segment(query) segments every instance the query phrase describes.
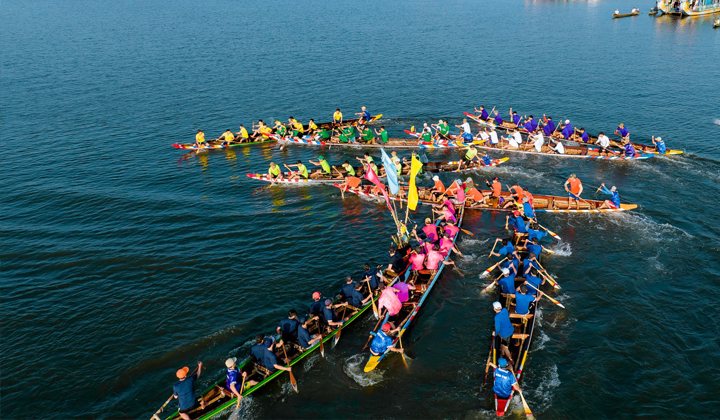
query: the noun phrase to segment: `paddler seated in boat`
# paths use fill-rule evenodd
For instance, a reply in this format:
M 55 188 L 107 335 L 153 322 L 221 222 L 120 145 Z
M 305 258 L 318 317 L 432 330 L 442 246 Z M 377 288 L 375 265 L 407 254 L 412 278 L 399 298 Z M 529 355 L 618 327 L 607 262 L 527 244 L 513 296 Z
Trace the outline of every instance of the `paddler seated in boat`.
M 198 148 L 206 146 L 205 134 L 202 130 L 198 129 L 197 131 L 196 138 L 196 140 L 193 146 Z
M 582 182 L 578 179 L 574 173 L 569 177 L 564 184 L 564 188 L 568 194 L 568 210 L 571 207 L 573 202 L 576 202 L 576 209 L 579 209 L 580 201 L 580 196 L 583 191 L 583 187 Z
M 361 308 L 371 299 L 372 295 L 370 293 L 366 298 L 361 291 L 362 287 L 362 283 L 355 283 L 352 276 L 346 276 L 346 283 L 341 289 L 340 293 L 344 301 L 354 308 Z
M 312 136 L 316 135 L 319 129 L 318 128 L 318 127 L 314 121 L 314 119 L 310 119 L 308 124 L 306 132 L 310 135 Z
M 469 167 L 472 162 L 477 159 L 478 152 L 474 144 L 470 144 L 465 150 L 465 154 L 461 158 L 458 163 L 458 167 L 457 167 L 456 171 L 459 171 L 463 166 Z
M 292 127 L 292 133 L 291 133 L 293 138 L 300 138 L 304 132 L 304 128 L 303 124 L 298 121 L 291 116 L 289 119 L 290 126 Z
M 536 215 L 534 211 L 533 207 L 530 203 L 530 199 L 526 196 L 525 195 L 522 199 L 522 211 L 524 215 L 527 219 L 535 220 L 536 219 Z
M 502 188 L 502 184 L 499 182 L 499 178 L 494 176 L 492 184 L 488 182 L 487 178 L 485 181 L 486 185 L 492 189 L 492 192 L 488 194 L 487 195 L 499 200 L 501 197 Z
M 607 152 L 610 145 L 610 141 L 608 137 L 603 133 L 605 132 L 600 132 L 596 141 L 595 144 L 598 144 L 603 150 Z
M 225 362 L 227 368 L 226 377 L 226 387 L 238 400 L 242 400 L 242 391 L 241 386 L 250 387 L 258 383 L 257 381 L 251 380 L 245 380 L 245 384 L 243 386 L 243 378 L 247 378 L 247 371 L 240 371 L 237 367 L 237 357 L 227 358 Z
M 319 316 L 322 314 L 324 306 L 324 302 L 321 298 L 321 294 L 318 290 L 312 294 L 313 303 L 309 306 L 309 312 L 310 316 Z
M 336 109 L 336 110 L 333 114 L 333 124 L 336 126 L 341 125 L 343 121 L 343 116 L 340 110 L 341 109 Z
M 493 256 L 502 257 L 511 254 L 517 256 L 517 253 L 511 241 L 506 238 L 497 238 L 493 247 L 494 248 L 497 242 L 501 242 L 501 248 L 497 252 L 491 251 L 490 255 Z
M 524 190 L 517 184 L 519 183 L 513 183 L 511 187 L 507 188 L 511 194 L 512 198 L 516 200 L 516 201 L 520 201 L 524 195 Z
M 614 13 L 614 15 L 618 15 L 620 14 L 619 9 L 616 9 Z
M 267 338 L 262 345 L 264 349 L 260 354 L 260 359 L 257 360 L 257 364 L 265 368 L 271 373 L 277 371 L 275 370 L 291 371 L 291 367 L 286 367 L 278 364 L 277 358 L 275 354 L 272 350 L 275 346 L 275 341 L 271 338 Z M 284 362 L 289 363 L 289 359 Z
M 547 249 L 540 245 L 539 246 L 539 241 L 537 237 L 532 237 L 534 238 L 527 238 L 524 243 L 524 247 L 526 247 L 529 252 L 533 253 L 537 256 L 540 255 L 543 250 L 548 251 L 546 252 L 551 252 L 551 251 Z
M 435 140 L 445 140 L 449 139 L 449 127 L 447 122 L 445 122 L 441 119 L 440 118 L 437 125 L 431 125 L 436 128 L 435 129 L 435 137 L 434 135 Z
M 387 287 L 384 283 L 379 284 L 380 295 L 377 301 L 378 305 L 378 310 L 382 314 L 384 308 L 387 312 L 387 322 L 394 328 L 397 320 L 398 315 L 402 307 L 402 303 L 397 296 L 398 290 L 391 287 Z
M 442 182 L 436 174 L 434 177 L 433 175 L 434 187 L 430 190 L 431 200 L 433 201 L 437 201 L 440 196 L 444 193 L 445 193 L 446 189 Z
M 277 328 L 277 333 L 281 336 L 281 340 L 276 344 L 281 347 L 285 343 L 290 342 L 297 343 L 298 328 L 300 324 L 297 318 L 297 313 L 294 309 L 290 309 L 288 313 L 288 317 L 281 320 Z
M 325 128 L 321 128 L 317 133 L 313 138 L 314 140 L 325 141 L 323 142 L 333 141 L 333 138 L 332 138 L 334 130 L 329 130 Z
M 465 142 L 472 142 L 473 140 L 473 136 L 471 130 L 470 124 L 468 123 L 466 118 L 464 118 L 462 124 L 460 125 L 454 125 L 458 128 L 462 129 L 462 132 L 461 136 Z
M 480 152 L 480 161 L 481 161 L 483 166 L 488 166 L 492 164 L 492 160 L 488 157 L 487 153 L 483 152 Z
M 390 273 L 388 274 L 395 275 L 399 274 L 403 272 L 406 266 L 406 262 L 404 260 L 402 255 L 398 251 L 394 245 L 389 248 L 389 257 L 390 255 L 389 263 L 387 269 Z
M 495 129 L 495 127 L 490 127 L 488 132 L 490 143 L 489 141 L 490 146 L 496 147 L 499 143 L 499 140 L 498 135 Z
M 397 155 L 397 151 L 392 151 L 391 154 L 391 159 L 395 166 L 397 175 L 400 176 L 402 175 L 402 164 L 400 159 Z M 402 190 L 400 195 L 401 197 L 402 195 Z
M 535 121 L 533 116 L 531 114 L 523 126 L 528 133 L 534 133 L 536 130 L 538 125 L 537 121 Z
M 517 129 L 511 129 L 508 136 L 504 139 L 508 141 L 508 146 L 504 146 L 501 148 L 508 149 L 519 149 L 522 143 L 522 137 L 520 133 Z
M 287 127 L 280 122 L 280 121 L 276 119 L 275 122 L 275 130 L 278 136 L 284 139 L 287 134 Z
M 381 126 L 379 132 L 378 130 L 374 130 L 376 134 L 380 139 L 380 143 L 383 144 L 388 142 L 388 134 L 384 126 Z
M 500 337 L 501 351 L 501 355 L 504 355 L 509 361 L 510 366 L 515 364 L 510 353 L 509 348 L 514 332 L 514 327 L 510 319 L 508 310 L 502 307 L 500 302 L 497 301 L 493 303 L 493 308 L 496 314 L 494 318 L 495 328 L 492 336 L 496 335 Z
M 545 141 L 544 138 L 545 137 L 542 131 L 538 130 L 539 131 L 534 134 L 529 134 L 528 137 L 529 142 L 532 142 L 533 146 L 538 153 L 542 152 L 542 149 Z
M 524 276 L 525 280 L 524 284 L 533 286 L 528 288 L 527 293 L 532 296 L 536 296 L 538 291 L 540 290 L 541 285 L 545 283 L 545 278 L 541 278 L 529 273 Z
M 511 217 L 511 215 L 506 216 L 506 225 L 508 221 L 511 222 L 511 226 L 514 228 L 517 233 L 522 234 L 528 234 L 528 226 L 527 224 L 518 210 L 514 210 Z
M 370 332 L 374 337 L 370 345 L 370 350 L 371 354 L 375 356 L 379 356 L 383 354 L 388 350 L 395 352 L 402 353 L 405 351 L 401 348 L 391 347 L 393 342 L 393 338 L 388 335 L 392 333 L 392 326 L 388 323 L 384 323 L 381 328 L 381 331 L 377 332 Z
M 489 206 L 485 203 L 486 199 L 486 196 L 474 186 L 474 182 L 471 178 L 467 178 L 465 183 L 467 188 L 466 195 L 468 201 L 467 204 L 476 207 L 485 207 Z
M 427 125 L 427 123 L 426 122 L 419 138 L 419 142 L 432 143 L 433 143 L 433 137 L 430 129 Z
M 520 262 L 519 258 L 516 253 L 507 253 L 507 260 L 500 265 L 501 270 L 505 268 L 509 269 L 513 275 L 519 275 L 519 268 Z
M 452 251 L 455 252 L 458 256 L 462 257 L 464 256 L 454 244 L 449 232 L 442 231 L 441 238 L 439 242 L 439 251 L 443 256 L 447 256 L 451 250 Z
M 362 181 L 361 179 L 355 176 L 346 176 L 344 181 L 341 185 L 340 189 L 342 198 L 344 199 L 344 193 L 349 190 L 354 191 L 359 191 Z
M 371 268 L 370 264 L 366 263 L 364 267 L 365 272 L 363 274 L 363 278 L 362 282 L 366 282 L 373 291 L 377 289 L 379 284 L 381 280 L 382 275 L 377 268 Z
M 512 272 L 509 268 L 505 267 L 501 269 L 501 276 L 492 282 L 500 287 L 502 293 L 509 293 L 513 291 L 515 287 L 515 280 L 516 274 Z
M 251 141 L 250 140 L 249 136 L 250 137 L 248 132 L 243 125 L 244 124 L 240 124 L 239 127 L 239 131 L 235 133 L 234 133 L 237 139 L 238 144 L 239 143 L 243 143 Z
M 573 135 L 571 139 L 578 142 L 582 142 L 586 144 L 589 143 L 590 140 L 588 135 L 583 127 L 579 128 L 581 129 L 575 129 L 575 133 Z
M 570 123 L 570 120 L 565 120 L 565 124 L 561 131 L 561 135 L 562 134 L 564 139 L 568 139 L 573 135 L 575 131 L 573 127 Z
M 652 141 L 653 145 L 656 147 L 658 153 L 663 154 L 667 153 L 666 152 L 666 146 L 664 142 L 661 137 L 658 137 L 652 136 Z
M 543 128 L 543 134 L 548 137 L 552 135 L 555 131 L 556 127 L 552 119 L 552 117 L 547 117 L 544 113 L 543 118 L 544 123 Z
M 487 121 L 490 117 L 486 109 L 481 105 L 479 111 L 476 107 L 474 112 L 478 113 L 477 116 L 480 119 L 484 121 Z
M 191 418 L 188 413 L 195 409 L 197 404 L 195 392 L 195 383 L 199 378 L 201 374 L 203 366 L 203 362 L 198 361 L 198 372 L 188 377 L 189 367 L 183 367 L 176 372 L 176 375 L 179 380 L 173 387 L 173 397 L 178 400 L 180 417 L 185 420 L 190 420 Z M 205 409 L 205 403 L 204 398 L 200 397 L 201 409 Z
M 341 319 L 338 315 L 335 309 L 339 307 L 345 307 L 349 304 L 346 302 L 340 303 L 333 305 L 332 300 L 326 299 L 324 302 L 325 305 L 322 314 L 323 319 L 324 319 L 326 324 L 330 327 L 339 327 L 343 325 L 346 319 Z
M 322 170 L 321 174 L 325 178 L 331 178 L 332 176 L 331 172 L 331 168 L 329 164 L 324 158 L 322 155 L 320 155 L 317 162 L 313 161 L 314 160 L 309 160 L 309 164 L 310 163 L 316 166 L 321 166 Z
M 564 146 L 562 142 L 553 138 L 550 138 L 550 142 L 554 145 L 549 145 L 550 149 L 547 153 L 552 154 L 565 154 L 565 150 Z
M 216 142 L 222 140 L 222 145 L 226 146 L 230 144 L 234 139 L 235 137 L 231 130 L 227 129 L 219 138 L 215 140 Z
M 525 315 L 529 314 L 530 305 L 537 301 L 544 294 L 541 290 L 537 292 L 537 297 L 532 295 L 528 293 L 528 290 L 532 288 L 523 283 L 517 287 L 515 293 L 510 295 L 516 301 L 514 302 L 515 308 L 515 313 L 519 315 Z
M 610 190 L 606 188 L 604 183 L 602 183 L 599 190 L 611 197 L 609 200 L 605 200 L 599 209 L 611 209 L 615 210 L 620 208 L 620 197 L 618 192 L 615 186 L 612 186 Z
M 514 127 L 518 127 L 520 126 L 522 122 L 522 118 L 518 115 L 518 113 L 511 108 L 510 109 L 510 114 L 512 125 L 516 126 Z
M 479 130 L 478 135 L 472 139 L 480 144 L 483 144 L 489 140 L 490 140 L 490 136 L 489 132 L 486 128 L 482 128 L 484 129 Z
M 437 225 L 435 225 L 429 217 L 424 220 L 425 225 L 420 230 L 422 239 L 428 238 L 431 242 L 435 242 L 439 239 L 437 231 Z
M 358 129 L 360 136 L 361 141 L 367 144 L 375 144 L 375 137 L 373 133 L 369 128 L 364 125 L 360 125 Z
M 418 246 L 413 249 L 409 258 L 410 267 L 411 271 L 410 279 L 410 283 L 413 284 L 417 278 L 419 273 L 418 272 L 424 268 L 424 264 L 426 256 L 420 246 Z
M 433 213 L 440 215 L 439 219 L 441 220 L 458 222 L 454 213 L 451 209 L 450 210 L 451 205 L 449 201 L 445 201 L 441 206 L 440 204 L 440 209 L 436 208 L 438 206 L 433 206 Z
M 355 128 L 351 125 L 347 125 L 343 127 L 342 127 L 341 131 L 339 135 L 339 141 L 343 143 L 355 143 L 356 141 L 355 132 Z
M 494 394 L 500 399 L 505 400 L 509 399 L 512 394 L 513 389 L 521 393 L 521 389 L 513 373 L 508 368 L 508 362 L 506 358 L 499 358 L 497 367 L 492 361 L 487 364 L 493 368 L 494 383 L 493 388 Z
M 299 318 L 300 325 L 298 329 L 298 345 L 304 349 L 302 350 L 307 350 L 313 346 L 321 340 L 322 336 L 318 334 L 311 335 L 309 332 L 309 324 L 318 319 L 316 315 L 315 317 L 303 317 Z
M 523 261 L 523 276 L 531 275 L 533 267 L 539 272 L 546 272 L 541 268 L 534 252 L 530 252 L 527 257 Z
M 358 124 L 363 124 L 368 122 L 373 118 L 367 110 L 365 106 L 361 106 L 361 112 L 359 113 L 355 113 L 359 118 Z
M 445 256 L 440 253 L 440 244 L 436 243 L 428 253 L 426 259 L 425 264 L 425 268 L 431 271 L 431 275 L 434 276 L 439 269 L 440 263 L 442 262 L 447 265 L 454 265 L 454 262 L 450 260 L 445 260 Z
M 637 154 L 635 149 L 630 141 L 626 139 L 622 140 L 624 151 L 624 156 L 629 157 L 635 157 Z
M 271 184 L 274 185 L 276 179 L 282 179 L 282 173 L 279 167 L 274 162 L 270 162 L 270 164 L 267 175 L 268 178 L 271 179 Z
M 308 171 L 305 165 L 299 159 L 296 164 L 292 165 L 284 165 L 290 172 L 288 179 L 308 179 L 309 175 Z M 296 167 L 298 171 L 292 171 L 291 167 Z
M 494 111 L 493 123 L 497 126 L 499 127 L 503 126 L 504 121 L 497 110 Z

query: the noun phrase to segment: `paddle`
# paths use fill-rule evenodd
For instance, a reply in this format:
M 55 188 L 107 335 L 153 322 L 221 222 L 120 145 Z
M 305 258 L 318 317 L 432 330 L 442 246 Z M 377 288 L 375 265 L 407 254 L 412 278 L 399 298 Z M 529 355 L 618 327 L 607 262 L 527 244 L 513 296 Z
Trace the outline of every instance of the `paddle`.
M 453 267 L 461 277 L 465 277 L 463 273 L 458 269 L 456 265 L 453 264 Z
M 322 328 L 318 317 L 317 319 L 316 317 L 317 328 L 318 326 L 318 332 L 320 336 L 320 349 L 321 355 L 324 359 L 325 356 L 324 345 L 323 343 L 324 339 L 322 331 Z
M 470 235 L 472 238 L 474 235 L 475 234 L 471 232 L 471 231 L 460 228 L 461 231 L 465 233 Z
M 560 303 L 556 300 L 544 293 L 543 294 L 542 296 L 545 297 L 561 308 L 565 309 L 565 306 Z M 525 285 L 528 286 L 537 291 L 539 291 L 539 289 L 538 289 L 531 284 L 530 285 L 529 283 Z
M 483 383 L 480 390 L 484 389 L 486 382 L 492 355 L 494 348 L 495 341 L 494 336 L 493 336 L 491 340 L 491 344 L 486 365 Z
M 241 396 L 243 391 L 245 382 L 247 377 L 247 375 L 245 376 L 243 376 L 243 378 L 241 386 L 239 392 Z M 236 410 L 239 410 L 242 399 L 240 398 L 237 399 Z
M 556 234 L 550 230 L 539 224 L 537 225 L 541 227 L 541 228 L 547 231 L 551 236 L 559 241 L 563 240 Z
M 542 265 L 536 259 L 536 261 L 538 265 L 541 269 L 543 271 L 539 271 L 540 273 L 554 288 L 561 289 L 560 285 L 551 277 L 546 273 L 546 271 Z
M 174 392 L 163 405 L 155 412 L 151 418 L 151 420 L 161 420 L 158 416 L 174 397 Z M 187 376 L 192 376 L 197 371 L 198 367 L 197 367 Z
M 409 366 L 406 360 L 405 354 L 404 354 L 404 350 L 402 344 L 401 337 L 398 337 L 400 349 L 403 350 L 401 353 L 403 362 L 404 362 L 405 366 L 405 367 L 409 369 Z
M 340 338 L 342 330 L 343 325 L 342 325 L 338 327 L 337 333 L 334 340 L 333 347 L 335 347 Z M 344 324 L 344 317 L 347 307 L 348 306 L 345 306 L 342 314 L 341 319 L 343 322 Z
M 534 420 L 534 416 L 529 407 L 526 401 L 522 392 L 522 390 L 518 389 L 518 392 L 521 397 L 523 404 L 526 416 L 529 420 Z M 513 376 L 515 376 L 514 374 L 513 372 Z
M 288 371 L 290 378 L 291 385 L 293 389 L 296 393 L 300 392 L 298 391 L 297 382 L 291 370 L 289 371 Z M 289 367 L 290 366 L 290 362 L 286 352 L 285 345 L 284 343 L 282 347 L 283 349 L 284 355 Z
M 497 238 L 494 244 L 490 254 L 489 254 L 488 258 L 490 258 L 492 257 L 492 253 L 493 253 L 495 249 L 497 244 L 500 240 L 501 239 Z M 507 230 L 507 227 L 506 228 Z
M 491 272 L 498 266 L 503 262 L 507 260 L 507 257 L 504 258 L 504 259 L 498 262 L 487 269 L 484 272 L 481 276 L 481 277 L 487 275 Z
M 376 319 L 380 319 L 379 312 L 375 301 L 373 296 L 373 292 L 369 284 L 369 280 L 365 283 L 367 283 L 368 289 L 371 297 L 371 301 L 374 315 Z
M 481 293 L 483 293 L 490 290 L 490 289 L 494 287 L 497 282 L 503 275 L 502 273 L 500 276 L 499 276 L 491 283 L 482 290 Z
M 378 328 L 379 327 L 381 322 L 387 318 L 383 316 L 381 316 L 376 324 L 376 325 L 372 331 L 375 332 Z M 363 348 L 361 351 L 365 351 L 367 347 L 370 343 L 374 335 L 370 334 L 368 339 Z

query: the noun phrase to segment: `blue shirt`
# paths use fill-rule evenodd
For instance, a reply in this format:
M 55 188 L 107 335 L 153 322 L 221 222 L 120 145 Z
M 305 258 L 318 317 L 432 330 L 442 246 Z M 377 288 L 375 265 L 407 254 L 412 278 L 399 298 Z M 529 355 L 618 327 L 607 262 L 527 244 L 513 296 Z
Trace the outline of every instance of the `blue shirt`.
M 363 274 L 363 281 L 366 277 L 370 277 L 369 284 L 371 289 L 373 290 L 377 289 L 378 285 L 377 269 L 371 269 Z M 396 255 L 398 255 L 397 253 L 396 251 Z
M 373 118 L 372 117 L 369 112 L 370 111 L 365 110 L 364 112 L 363 110 L 363 118 L 366 120 L 364 121 L 368 121 Z
M 313 302 L 310 306 L 310 314 L 313 315 L 319 315 L 323 312 L 324 305 L 323 301 L 319 300 L 320 301 Z
M 185 380 L 179 381 L 173 386 L 173 395 L 178 397 L 179 410 L 186 410 L 193 407 L 196 403 L 195 398 L 194 382 L 198 379 L 197 374 L 193 375 L 188 377 L 187 376 Z
M 231 390 L 231 385 L 236 383 L 236 388 L 238 392 L 241 392 L 240 387 L 241 380 L 238 379 L 242 377 L 241 372 L 240 372 L 236 366 L 235 368 L 227 370 L 226 375 L 227 379 L 226 384 L 228 390 Z
M 324 318 L 326 322 L 331 321 L 336 321 L 336 314 L 334 310 L 326 307 L 324 308 L 323 309 L 323 318 Z
M 582 139 L 584 143 L 588 143 L 589 141 L 589 137 L 587 133 L 588 132 L 583 132 L 581 136 Z
M 529 252 L 533 253 L 537 256 L 535 257 L 539 256 L 542 251 L 542 247 L 539 245 L 532 244 L 528 244 L 527 248 Z
M 340 293 L 345 299 L 345 300 L 349 302 L 354 290 L 355 290 L 355 286 L 353 282 L 348 284 L 346 283 L 341 289 Z
M 624 147 L 625 153 L 626 156 L 630 156 L 631 157 L 635 156 L 635 150 L 632 144 L 628 142 Z
M 656 140 L 656 146 L 658 150 L 658 152 L 662 154 L 666 153 L 666 146 L 664 142 L 665 141 L 659 140 L 661 141 Z
M 515 125 L 519 125 L 520 119 L 519 115 L 515 114 L 512 117 L 513 122 Z
M 536 262 L 538 261 L 532 261 L 528 258 L 526 258 L 523 262 L 524 271 L 528 269 L 528 267 L 533 266 L 537 269 L 539 270 L 540 268 L 538 263 Z
M 499 115 L 501 114 L 497 114 L 494 118 L 495 124 L 499 126 L 503 124 L 503 121 L 501 116 Z
M 291 340 L 292 341 L 297 340 L 297 331 L 300 324 L 297 320 L 293 319 L 286 318 L 280 321 L 279 325 L 283 339 Z
M 481 112 L 481 117 L 483 120 L 487 120 L 489 118 L 489 114 L 488 113 L 484 108 Z
M 532 127 L 532 120 L 528 121 L 524 124 L 525 131 L 526 129 L 528 132 L 532 132 L 534 131 Z
M 512 336 L 514 332 L 514 328 L 511 322 L 509 317 L 509 313 L 505 307 L 500 312 L 495 315 L 495 332 L 502 338 L 508 338 Z
M 620 208 L 620 199 L 619 194 L 617 191 L 613 192 L 612 191 L 607 189 L 605 186 L 601 186 L 603 192 L 611 196 L 611 200 L 616 207 Z
M 621 136 L 622 137 L 627 137 L 627 136 L 629 133 L 627 129 L 623 127 L 624 128 L 618 127 L 617 130 Z
M 483 164 L 486 165 L 490 165 L 492 163 L 491 159 L 487 156 L 483 156 L 482 159 Z
M 498 397 L 505 398 L 509 398 L 512 393 L 512 389 L 513 385 L 517 382 L 514 376 L 510 371 L 503 368 L 496 368 L 494 371 L 494 382 L 493 391 Z
M 522 217 L 520 216 L 519 216 L 513 219 L 513 225 L 517 231 L 517 232 L 522 233 L 527 233 L 527 227 Z
M 574 129 L 571 124 L 566 124 L 562 131 L 561 132 L 565 139 L 568 139 L 573 133 L 574 135 Z
M 553 133 L 554 129 L 554 127 L 551 127 L 552 122 L 550 120 L 543 128 L 543 132 L 545 136 L 549 136 Z
M 523 210 L 527 218 L 535 218 L 535 214 L 533 209 L 529 202 L 525 203 L 523 203 Z
M 530 303 L 535 301 L 536 298 L 533 296 L 528 294 L 524 294 L 517 292 L 515 295 L 516 308 L 515 311 L 517 314 L 524 315 L 529 313 L 529 307 Z
M 537 122 L 534 118 L 529 121 L 531 125 L 532 129 L 532 131 L 536 131 L 538 124 Z
M 541 240 L 545 235 L 546 237 L 547 233 L 543 231 L 536 230 L 530 229 L 528 227 L 529 239 L 532 241 L 533 238 L 538 238 L 538 240 Z
M 513 247 L 512 243 L 508 242 L 508 244 L 502 247 L 498 252 L 501 256 L 511 253 L 513 253 L 515 250 L 514 245 Z
M 519 265 L 519 260 L 517 259 L 513 259 L 505 262 L 501 265 L 501 268 L 509 268 L 510 266 L 514 266 L 516 272 Z M 511 272 L 513 271 L 512 269 Z
M 500 286 L 501 285 L 503 294 L 504 293 L 514 293 L 515 285 L 515 279 L 516 275 L 512 272 L 509 276 L 501 278 L 499 281 Z
M 362 293 L 357 290 L 353 289 L 352 295 L 351 295 L 349 301 L 348 299 L 349 304 L 359 309 L 362 305 L 362 301 L 364 297 Z
M 382 331 L 378 331 L 380 332 L 374 333 L 375 336 L 371 343 L 370 349 L 376 354 L 382 354 L 392 345 L 393 339 L 386 334 Z
M 309 340 L 310 342 L 311 338 L 308 330 L 301 325 L 298 329 L 298 344 L 302 347 L 306 349 L 310 347 Z
M 528 294 L 531 295 L 535 296 L 537 293 L 536 289 L 540 290 L 539 289 L 542 282 L 542 279 L 539 278 L 528 273 L 525 277 L 529 284 L 535 287 L 535 289 L 531 288 L 533 287 L 527 287 L 528 291 Z
M 258 363 L 261 365 L 271 372 L 273 372 L 277 369 L 273 366 L 278 363 L 276 357 L 271 351 L 264 347 L 264 352 L 261 359 Z
M 266 348 L 261 342 L 260 344 L 256 344 L 251 347 L 250 355 L 254 357 L 258 362 L 262 359 L 264 352 Z

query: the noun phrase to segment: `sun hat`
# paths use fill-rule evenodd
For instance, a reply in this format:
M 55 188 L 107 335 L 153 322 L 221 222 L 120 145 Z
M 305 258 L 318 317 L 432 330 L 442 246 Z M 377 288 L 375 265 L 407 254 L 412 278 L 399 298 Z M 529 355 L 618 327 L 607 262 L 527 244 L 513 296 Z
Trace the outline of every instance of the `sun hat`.
M 232 368 L 236 363 L 237 359 L 236 357 L 231 357 L 233 358 L 228 358 L 225 362 L 226 367 L 228 368 Z

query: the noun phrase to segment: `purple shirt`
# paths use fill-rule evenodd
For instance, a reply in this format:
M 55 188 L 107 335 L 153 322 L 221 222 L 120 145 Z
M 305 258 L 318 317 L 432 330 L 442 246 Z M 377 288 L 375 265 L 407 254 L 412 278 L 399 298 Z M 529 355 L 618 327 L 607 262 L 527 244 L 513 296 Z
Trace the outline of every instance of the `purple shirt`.
M 570 123 L 566 124 L 561 133 L 565 139 L 569 139 L 572 134 L 574 134 L 574 129 Z
M 622 138 L 627 137 L 627 136 L 629 133 L 629 131 L 625 128 L 618 127 L 617 130 L 621 136 Z
M 399 282 L 392 286 L 394 289 L 398 291 L 397 296 L 400 301 L 401 302 L 405 302 L 408 300 L 409 296 L 409 289 L 407 284 L 402 282 Z
M 489 117 L 489 116 L 488 112 L 484 109 L 482 109 L 481 113 L 481 117 L 483 120 L 487 120 Z

